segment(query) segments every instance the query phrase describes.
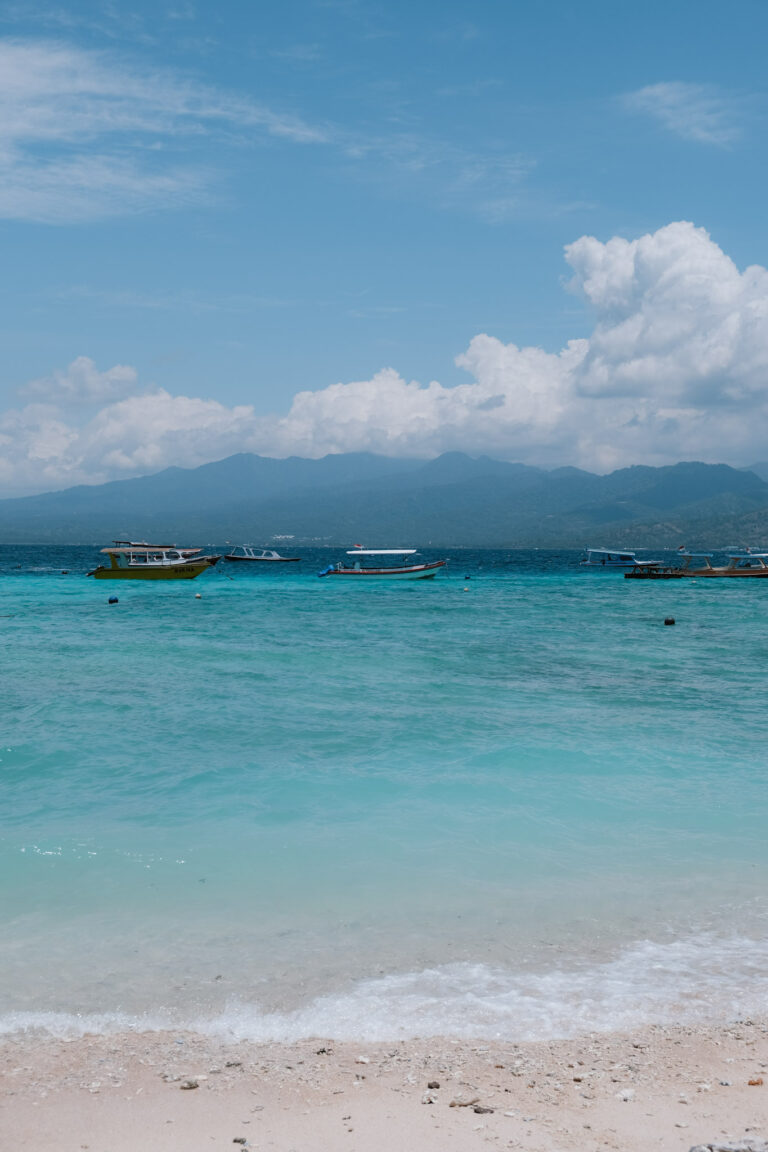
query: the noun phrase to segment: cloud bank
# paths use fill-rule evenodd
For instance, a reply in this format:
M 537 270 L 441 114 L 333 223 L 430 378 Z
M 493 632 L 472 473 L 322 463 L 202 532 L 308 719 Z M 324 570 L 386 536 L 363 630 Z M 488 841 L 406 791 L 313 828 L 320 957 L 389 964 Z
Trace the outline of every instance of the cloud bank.
M 483 453 L 545 466 L 570 463 L 599 472 L 632 463 L 662 464 L 690 458 L 746 464 L 765 457 L 768 432 L 768 270 L 756 265 L 740 271 L 703 229 L 679 221 L 635 240 L 581 237 L 564 250 L 573 275 L 568 288 L 587 300 L 595 316 L 590 337 L 571 341 L 558 353 L 506 344 L 489 334 L 478 334 L 456 361 L 470 377 L 457 387 L 409 382 L 392 368 L 384 368 L 371 378 L 298 393 L 286 415 L 259 416 L 251 404 L 230 408 L 216 400 L 173 395 L 158 387 L 141 386 L 133 369 L 120 365 L 103 372 L 82 356 L 65 371 L 24 387 L 26 404 L 0 416 L 0 489 L 42 490 L 151 472 L 172 464 L 191 467 L 242 450 L 277 456 L 369 451 L 390 455 L 430 457 L 447 450 Z

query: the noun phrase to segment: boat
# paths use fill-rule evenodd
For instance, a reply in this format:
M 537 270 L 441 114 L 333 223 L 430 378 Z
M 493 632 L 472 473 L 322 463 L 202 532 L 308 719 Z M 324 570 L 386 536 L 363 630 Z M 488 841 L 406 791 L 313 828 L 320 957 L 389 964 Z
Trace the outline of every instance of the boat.
M 100 565 L 86 575 L 99 579 L 192 579 L 218 562 L 220 555 L 201 555 L 201 548 L 181 548 L 171 545 L 153 545 L 146 542 L 120 541 L 115 540 L 112 547 L 105 547 L 101 551 L 109 557 L 109 565 Z
M 588 548 L 586 552 L 586 557 L 580 561 L 581 566 L 605 568 L 632 568 L 638 563 L 635 552 L 626 550 L 612 550 Z M 643 561 L 642 563 L 648 566 L 660 566 L 662 561 Z
M 321 577 L 333 577 L 345 579 L 352 582 L 356 581 L 421 579 L 434 577 L 441 568 L 445 567 L 446 561 L 442 560 L 417 564 L 405 562 L 407 558 L 417 554 L 417 549 L 370 549 L 356 548 L 346 552 L 347 556 L 356 557 L 353 562 L 338 562 L 317 574 Z M 360 557 L 400 557 L 400 563 L 393 562 L 387 565 L 376 565 L 366 566 L 360 563 Z
M 625 578 L 644 579 L 709 578 L 768 578 L 768 553 L 731 552 L 725 565 L 712 565 L 712 553 L 680 552 L 679 557 L 682 562 L 679 566 L 668 566 L 647 571 L 642 563 L 636 564 L 632 571 L 625 573 Z
M 267 549 L 256 549 L 251 546 L 238 546 L 230 553 L 224 556 L 225 561 L 242 562 L 269 562 L 273 563 L 298 562 L 301 557 L 287 557 L 279 555 L 276 551 Z

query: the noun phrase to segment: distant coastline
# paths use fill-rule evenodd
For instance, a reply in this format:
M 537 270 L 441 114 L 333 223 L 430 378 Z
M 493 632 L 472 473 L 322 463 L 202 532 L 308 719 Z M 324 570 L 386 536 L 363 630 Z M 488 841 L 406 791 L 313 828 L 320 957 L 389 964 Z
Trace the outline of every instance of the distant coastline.
M 602 476 L 574 468 L 544 469 L 452 452 L 430 461 L 394 459 L 365 453 L 285 460 L 242 454 L 192 469 L 170 468 L 153 475 L 0 501 L 0 545 L 103 544 L 117 536 L 151 539 L 159 534 L 186 543 L 253 543 L 263 547 L 286 534 L 303 547 L 340 547 L 362 539 L 370 546 L 430 546 L 438 548 L 568 549 L 592 546 L 675 549 L 681 546 L 710 549 L 738 546 L 764 547 L 768 539 L 768 470 L 761 464 L 748 471 L 723 464 L 684 462 L 664 467 L 632 466 Z

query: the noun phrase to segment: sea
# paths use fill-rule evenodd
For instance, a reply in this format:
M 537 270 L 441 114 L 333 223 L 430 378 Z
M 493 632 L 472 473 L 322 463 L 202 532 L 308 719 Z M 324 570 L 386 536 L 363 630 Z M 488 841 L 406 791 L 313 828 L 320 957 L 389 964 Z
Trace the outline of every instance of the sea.
M 422 550 L 449 563 L 434 580 L 352 587 L 317 575 L 344 550 L 300 548 L 301 563 L 281 565 L 220 564 L 191 582 L 96 581 L 85 576 L 99 559 L 96 547 L 0 546 L 0 924 L 0 1035 L 36 1029 L 61 1036 L 132 1029 L 191 1029 L 210 1036 L 261 1041 L 322 1037 L 368 1041 L 413 1037 L 543 1039 L 665 1023 L 745 1018 L 768 1007 L 768 580 L 631 581 L 618 571 L 582 569 L 577 552 Z

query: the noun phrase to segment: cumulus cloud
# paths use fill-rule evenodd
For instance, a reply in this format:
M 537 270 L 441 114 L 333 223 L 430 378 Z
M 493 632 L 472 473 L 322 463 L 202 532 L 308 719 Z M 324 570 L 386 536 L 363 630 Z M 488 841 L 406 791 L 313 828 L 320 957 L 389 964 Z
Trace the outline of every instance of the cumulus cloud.
M 0 417 L 0 484 L 39 490 L 154 471 L 171 464 L 193 466 L 238 451 L 307 456 L 366 450 L 396 456 L 433 456 L 447 450 L 484 453 L 546 466 L 572 463 L 599 472 L 632 463 L 662 464 L 690 458 L 745 464 L 764 457 L 768 428 L 768 271 L 756 265 L 740 271 L 703 229 L 679 221 L 637 239 L 581 237 L 565 249 L 573 275 L 568 288 L 584 297 L 595 313 L 590 337 L 572 341 L 558 352 L 503 343 L 490 334 L 478 334 L 456 361 L 469 374 L 466 382 L 454 387 L 409 381 L 389 367 L 370 378 L 298 393 L 286 414 L 263 417 L 250 404 L 231 408 L 215 400 L 173 395 L 152 386 L 141 387 L 132 368 L 120 365 L 102 372 L 86 357 L 78 358 L 66 371 L 26 386 L 24 392 L 35 401 Z
M 135 368 L 127 365 L 117 365 L 106 371 L 100 372 L 91 358 L 82 355 L 73 361 L 65 371 L 31 381 L 22 387 L 21 394 L 44 398 L 50 401 L 73 405 L 100 403 L 122 397 L 138 388 L 138 377 Z
M 624 98 L 624 104 L 629 110 L 650 115 L 677 136 L 701 143 L 722 146 L 730 144 L 742 134 L 738 120 L 738 103 L 731 97 L 727 96 L 710 86 L 678 81 L 657 83 L 627 94 Z

